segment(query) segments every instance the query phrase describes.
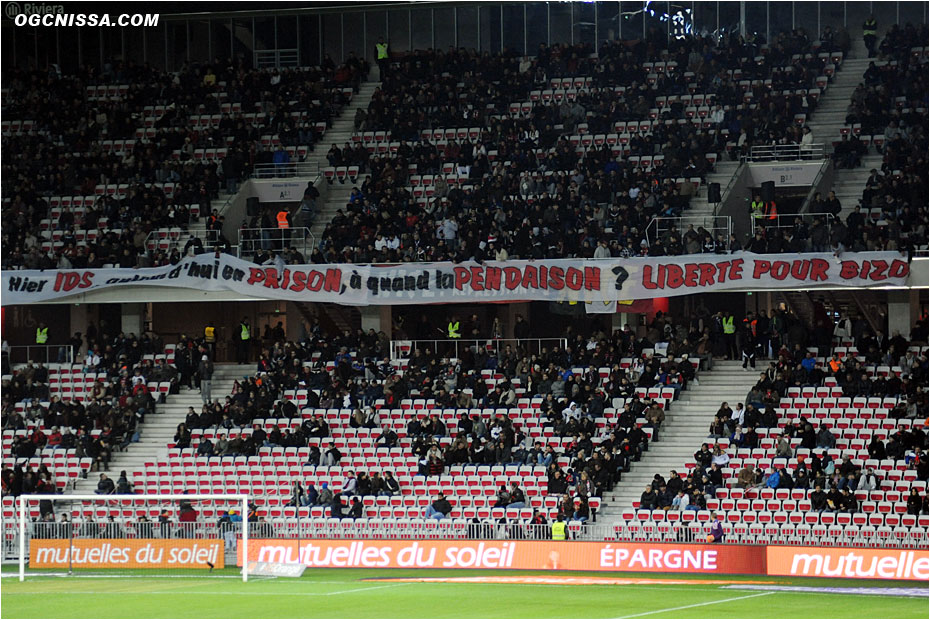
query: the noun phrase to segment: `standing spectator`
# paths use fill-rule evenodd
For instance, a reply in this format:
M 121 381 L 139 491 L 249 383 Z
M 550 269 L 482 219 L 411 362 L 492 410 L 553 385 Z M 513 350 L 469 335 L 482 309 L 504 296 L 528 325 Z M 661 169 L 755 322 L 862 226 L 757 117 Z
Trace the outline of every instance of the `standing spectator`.
M 212 400 L 211 389 L 212 385 L 213 365 L 208 355 L 203 354 L 198 368 L 198 372 L 200 379 L 201 394 L 203 404 L 209 404 Z
M 712 524 L 710 532 L 707 538 L 707 542 L 719 543 L 723 541 L 724 535 L 722 520 L 717 514 L 716 512 L 712 512 L 711 515 Z

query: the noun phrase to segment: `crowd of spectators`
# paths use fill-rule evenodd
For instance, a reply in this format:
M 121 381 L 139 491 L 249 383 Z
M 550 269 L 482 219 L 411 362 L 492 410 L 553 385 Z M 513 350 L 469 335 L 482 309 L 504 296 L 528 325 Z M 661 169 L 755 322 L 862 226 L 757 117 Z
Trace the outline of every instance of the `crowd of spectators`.
M 908 24 L 903 27 L 893 24 L 880 44 L 878 58 L 870 63 L 853 95 L 846 117 L 846 124 L 856 129 L 843 136 L 834 149 L 833 159 L 838 167 L 857 168 L 868 149 L 859 136 L 871 136 L 873 148 L 883 157 L 880 169 L 872 169 L 858 206 L 842 220 L 833 221 L 829 237 L 842 250 L 897 250 L 910 252 L 926 248 L 928 232 L 927 194 L 928 98 L 927 57 L 915 49 L 924 45 L 927 38 L 927 25 L 917 28 Z M 819 203 L 810 210 L 840 215 L 839 210 Z
M 856 352 L 842 356 L 833 352 L 822 367 L 816 365 L 816 355 L 801 346 L 790 347 L 770 334 L 764 340 L 752 332 L 760 326 L 756 317 L 748 315 L 741 336 L 745 369 L 747 348 L 773 359 L 743 400 L 734 407 L 723 401 L 709 428 L 709 440 L 694 454 L 695 468 L 683 477 L 673 470 L 668 479 L 658 474 L 640 497 L 641 508 L 669 510 L 704 509 L 724 483 L 731 456 L 716 440 L 728 438 L 727 449 L 759 449 L 766 433 L 758 434 L 757 429 L 779 429 L 779 435 L 769 456 L 788 464 L 745 464 L 736 475 L 739 488 L 806 489 L 814 510 L 857 512 L 859 506 L 854 492 L 880 490 L 883 473 L 847 455 L 835 460 L 828 452 L 837 446 L 837 431 L 824 421 L 819 423 L 802 415 L 784 422 L 779 404 L 792 389 L 822 386 L 829 377 L 841 388 L 844 397 L 893 397 L 899 401 L 888 413 L 890 420 L 926 420 L 928 413 L 928 355 L 912 350 L 909 341 L 898 333 L 891 338 L 872 331 L 863 321 L 843 317 L 835 324 L 835 344 L 853 343 Z M 885 438 L 874 433 L 867 447 L 870 460 L 903 460 L 919 481 L 928 481 L 927 435 L 920 425 L 903 425 Z M 927 497 L 914 490 L 906 501 L 908 514 L 927 514 Z M 914 341 L 925 341 L 926 321 L 915 326 Z M 866 371 L 880 365 L 900 370 L 874 374 Z
M 311 447 L 306 466 L 341 466 L 345 456 L 332 440 L 333 428 L 322 415 L 306 416 L 297 427 L 265 429 L 254 421 L 267 418 L 300 419 L 302 409 L 352 409 L 348 428 L 369 429 L 379 449 L 400 448 L 402 439 L 417 463 L 415 474 L 428 477 L 445 475 L 449 468 L 464 465 L 526 465 L 546 467 L 548 495 L 560 496 L 560 512 L 565 519 L 585 520 L 589 515 L 588 498 L 604 496 L 658 436 L 665 412 L 653 399 L 639 396 L 635 388 L 669 387 L 683 390 L 696 374 L 688 357 L 676 361 L 655 356 L 642 360 L 641 353 L 653 344 L 646 338 L 636 338 L 628 327 L 613 334 L 595 332 L 586 337 L 567 330 L 568 345 L 530 354 L 521 347 L 466 348 L 458 359 L 445 358 L 428 349 L 414 349 L 402 370 L 388 359 L 385 335 L 360 330 L 324 338 L 318 327 L 304 327 L 304 337 L 295 342 L 273 339 L 261 351 L 255 374 L 235 383 L 232 393 L 221 401 L 206 402 L 199 413 L 191 409 L 174 437 L 175 448 L 195 448 L 198 457 L 256 456 L 263 448 Z M 294 487 L 292 506 L 328 505 L 335 514 L 343 514 L 338 502 L 357 496 L 393 493 L 390 471 L 348 470 L 339 494 L 328 488 Z M 518 398 L 541 397 L 536 425 L 551 427 L 555 436 L 572 439 L 555 448 L 528 436 L 527 424 L 504 415 L 502 408 L 515 407 Z M 382 408 L 397 409 L 406 398 L 432 399 L 437 409 L 422 417 L 408 415 L 404 430 L 395 429 L 379 414 Z M 673 342 L 671 352 L 681 347 L 673 320 L 660 316 L 650 327 L 647 337 Z M 521 503 L 521 488 L 502 488 L 495 505 L 512 507 Z M 622 409 L 606 428 L 595 425 L 617 397 L 625 400 Z M 306 390 L 307 402 L 299 406 L 283 397 L 286 390 Z M 462 409 L 453 423 L 437 415 L 438 409 Z M 504 376 L 490 388 L 481 372 L 489 370 Z M 640 358 L 629 369 L 621 367 L 621 358 Z M 497 409 L 491 417 L 475 413 L 478 409 Z M 611 368 L 608 377 L 600 375 L 599 367 Z M 213 440 L 202 435 L 201 429 L 212 430 Z M 251 428 L 244 436 L 238 431 Z
M 367 112 L 355 118 L 359 131 L 386 131 L 399 145 L 394 152 L 371 156 L 361 144 L 331 147 L 329 154 L 332 165 L 356 165 L 370 175 L 324 230 L 322 250 L 311 255 L 312 262 L 350 262 L 628 256 L 684 253 L 684 240 L 648 245 L 642 234 L 653 217 L 681 215 L 696 190 L 690 179 L 705 179 L 718 153 L 730 148 L 733 155 L 757 142 L 802 140 L 794 117 L 812 112 L 818 97 L 808 93 L 829 60 L 812 53 L 812 42 L 800 31 L 777 36 L 770 45 L 734 36 L 717 41 L 694 36 L 666 43 L 647 39 L 634 44 L 606 43 L 597 51 L 584 45 L 540 47 L 535 58 L 522 58 L 511 53 L 478 55 L 461 50 L 414 52 L 402 57 L 375 94 Z M 610 134 L 618 122 L 654 120 L 650 132 L 632 134 L 624 156 L 608 143 L 579 149 L 570 139 L 573 134 Z M 510 104 L 531 100 L 551 79 L 590 77 L 590 87 L 578 90 L 574 99 L 537 99 L 528 113 L 509 114 Z M 481 127 L 480 135 L 441 143 L 421 136 L 422 129 Z M 705 122 L 688 122 L 682 97 L 701 92 L 708 105 Z M 431 199 L 416 201 L 410 186 L 410 175 L 437 175 Z M 729 245 L 702 233 L 692 251 L 721 251 Z M 443 164 L 453 164 L 460 184 L 443 175 Z M 659 164 L 649 167 L 638 166 L 636 157 L 658 158 Z M 661 71 L 645 63 L 660 58 L 666 63 Z
M 4 459 L 11 458 L 16 462 L 4 469 L 4 494 L 36 493 L 38 477 L 43 474 L 48 485 L 54 488 L 54 479 L 46 466 L 35 473 L 25 460 L 40 456 L 43 450 L 74 450 L 74 457 L 91 460 L 90 471 L 107 470 L 114 451 L 123 451 L 141 436 L 146 416 L 154 413 L 159 394 L 148 391 L 149 384 L 167 382 L 171 384 L 170 391 L 177 392 L 177 369 L 163 361 L 149 358 L 165 350 L 161 340 L 156 334 L 110 334 L 104 322 L 100 327 L 91 324 L 84 336 L 77 332 L 67 345 L 74 348 L 81 375 L 92 378 L 81 400 L 67 396 L 50 383 L 49 368 L 41 362 L 29 362 L 12 374 L 4 376 L 0 423 L 3 431 L 26 431 L 14 437 L 8 453 L 4 450 Z M 82 359 L 78 354 L 86 350 L 86 354 Z
M 190 206 L 197 205 L 205 217 L 222 189 L 232 193 L 255 165 L 278 163 L 284 147 L 305 146 L 312 150 L 326 126 L 350 98 L 342 88 L 356 88 L 368 71 L 367 63 L 351 55 L 339 68 L 327 57 L 321 66 L 308 69 L 257 70 L 243 56 L 206 63 L 187 63 L 178 71 L 169 73 L 129 62 L 108 64 L 101 73 L 89 66 L 70 76 L 51 71 L 15 69 L 4 77 L 4 122 L 28 123 L 28 129 L 4 132 L 3 149 L 16 154 L 3 162 L 3 268 L 99 267 L 107 263 L 133 268 L 146 250 L 145 238 L 154 228 L 185 228 L 196 213 Z M 53 206 L 51 196 L 93 196 L 81 208 Z M 121 187 L 118 192 L 99 192 L 100 186 Z M 216 157 L 204 157 L 204 150 L 218 149 Z M 50 250 L 42 242 L 58 238 Z M 95 232 L 78 240 L 77 232 Z M 99 87 L 112 92 L 97 96 Z

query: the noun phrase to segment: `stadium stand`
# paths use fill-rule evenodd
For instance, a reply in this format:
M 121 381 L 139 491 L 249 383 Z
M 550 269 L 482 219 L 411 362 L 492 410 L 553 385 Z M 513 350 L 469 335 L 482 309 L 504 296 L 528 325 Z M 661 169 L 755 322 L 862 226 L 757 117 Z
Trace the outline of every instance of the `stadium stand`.
M 393 496 L 362 493 L 361 500 L 369 517 L 381 519 L 418 518 L 436 491 L 445 492 L 454 501 L 453 519 L 511 516 L 521 523 L 530 521 L 536 508 L 549 518 L 559 515 L 595 518 L 602 496 L 656 438 L 656 422 L 697 371 L 702 356 L 692 352 L 692 359 L 656 356 L 628 331 L 595 335 L 527 357 L 516 346 L 477 348 L 460 359 L 441 359 L 429 351 L 414 350 L 409 357 L 389 360 L 375 334 L 313 339 L 299 343 L 276 342 L 259 360 L 257 374 L 237 380 L 225 402 L 205 405 L 199 414 L 190 410 L 164 455 L 130 476 L 136 492 L 198 491 L 254 493 L 258 513 L 276 526 L 284 515 L 326 517 L 332 507 L 294 505 L 295 483 L 342 491 L 349 472 L 359 471 L 359 485 L 366 475 L 391 471 L 401 487 Z M 336 463 L 328 466 L 330 447 L 342 452 Z M 172 352 L 196 347 L 191 340 L 172 346 Z M 671 351 L 688 342 L 673 337 Z M 574 493 L 581 502 L 577 508 L 568 492 Z M 512 499 L 514 492 L 523 493 L 523 502 Z M 41 433 L 44 420 L 33 421 Z M 497 495 L 506 484 L 506 496 Z
M 177 259 L 191 249 L 186 231 L 203 217 L 205 225 L 192 229 L 202 245 L 228 247 L 229 241 L 222 237 L 222 216 L 212 212 L 221 190 L 231 194 L 256 165 L 279 164 L 305 159 L 327 128 L 327 124 L 351 98 L 368 66 L 362 61 L 350 58 L 345 65 L 283 70 L 261 70 L 221 63 L 213 65 L 192 64 L 172 75 L 132 64 L 120 65 L 107 77 L 91 71 L 65 75 L 16 70 L 4 76 L 2 137 L 5 150 L 17 153 L 4 168 L 3 179 L 9 189 L 3 201 L 4 238 L 3 263 L 5 269 L 160 265 Z M 74 106 L 62 108 L 57 101 L 74 101 Z M 138 262 L 152 252 L 152 261 Z
M 372 102 L 354 144 L 329 149 L 331 167 L 323 170 L 330 182 L 363 181 L 323 232 L 323 246 L 313 262 L 352 262 L 558 256 L 636 256 L 728 251 L 730 240 L 700 229 L 674 233 L 650 243 L 643 234 L 653 217 L 674 217 L 686 213 L 690 199 L 699 193 L 723 152 L 735 158 L 745 149 L 779 134 L 782 140 L 800 142 L 800 129 L 844 57 L 794 33 L 777 36 L 771 45 L 755 45 L 732 38 L 707 48 L 704 38 L 683 38 L 659 53 L 646 45 L 604 45 L 596 52 L 582 45 L 541 48 L 535 60 L 504 55 L 480 57 L 463 52 L 416 52 L 399 59 Z
M 826 198 L 818 196 L 811 205 L 810 212 L 829 214 L 837 218 L 830 223 L 821 217 L 795 228 L 795 237 L 810 238 L 813 245 L 838 251 L 897 250 L 911 254 L 927 252 L 927 220 L 925 188 L 927 184 L 925 143 L 927 132 L 927 91 L 926 68 L 928 55 L 926 26 L 919 27 L 893 25 L 882 41 L 878 57 L 869 61 L 847 102 L 840 108 L 830 108 L 827 114 L 844 118 L 838 125 L 826 125 L 833 148 L 832 159 L 836 168 L 833 194 Z
M 42 492 L 37 478 L 44 475 L 44 482 L 61 490 L 72 487 L 90 471 L 106 471 L 114 451 L 124 451 L 134 440 L 134 434 L 144 426 L 145 416 L 155 413 L 156 398 L 177 389 L 177 371 L 174 365 L 174 345 L 163 345 L 157 337 L 120 334 L 112 338 L 105 335 L 88 337 L 88 354 L 82 363 L 28 363 L 3 376 L 3 494 Z M 82 341 L 66 345 L 81 348 Z
M 703 542 L 716 512 L 724 517 L 726 542 L 918 547 L 927 545 L 927 319 L 909 335 L 874 333 L 862 318 L 832 316 L 814 326 L 785 309 L 748 314 L 735 310 L 673 317 L 658 311 L 639 331 L 572 327 L 550 343 L 482 338 L 450 353 L 356 328 L 326 333 L 317 325 L 302 339 L 288 340 L 280 326 L 263 339 L 258 364 L 215 366 L 216 343 L 183 335 L 172 345 L 152 334 L 89 337 L 83 361 L 15 364 L 3 359 L 3 520 L 14 517 L 14 497 L 39 493 L 95 490 L 115 498 L 101 513 L 86 505 L 73 518 L 135 524 L 154 509 L 134 505 L 132 495 L 163 493 L 247 493 L 263 535 L 287 538 L 549 537 L 547 520 L 565 519 L 572 539 Z M 882 155 L 882 165 L 864 183 L 861 206 L 847 213 L 834 196 L 814 202 L 810 211 L 846 216 L 785 232 L 765 228 L 747 244 L 700 224 L 649 234 L 653 218 L 713 217 L 706 186 L 727 179 L 752 146 L 803 144 L 803 129 L 845 62 L 848 50 L 826 37 L 815 41 L 798 30 L 762 39 L 687 35 L 677 39 L 541 45 L 535 57 L 451 49 L 409 52 L 394 58 L 349 141 L 326 150 L 325 183 L 352 188 L 345 209 L 318 219 L 321 242 L 306 258 L 290 247 L 280 258 L 289 263 L 351 263 L 658 256 L 708 253 L 897 250 L 911 255 L 927 248 L 927 49 L 925 28 L 891 28 L 856 92 L 832 156 L 837 168 L 855 168 L 869 148 Z M 326 148 L 326 128 L 352 98 L 369 67 L 353 55 L 344 65 L 279 70 L 191 63 L 174 74 L 128 64 L 99 75 L 90 68 L 74 75 L 18 70 L 3 81 L 3 149 L 17 154 L 3 167 L 4 270 L 158 266 L 210 248 L 232 252 L 216 203 L 261 164 L 285 164 Z M 646 452 L 664 451 L 665 421 L 706 377 L 756 369 L 763 371 L 737 412 L 725 405 L 708 420 L 710 438 L 672 477 L 659 475 L 640 501 L 616 505 Z M 228 503 L 198 504 L 202 535 L 216 527 Z M 124 449 L 136 450 L 119 480 L 94 479 Z M 736 336 L 723 326 L 735 315 L 742 326 Z M 35 506 L 29 518 L 46 518 L 46 507 Z M 252 260 L 275 260 L 263 247 Z
M 710 436 L 675 481 L 657 474 L 652 485 L 626 515 L 625 532 L 632 535 L 647 521 L 666 522 L 672 513 L 681 524 L 709 521 L 709 511 L 720 511 L 726 517 L 725 534 L 731 542 L 752 542 L 771 535 L 794 544 L 829 544 L 922 546 L 927 541 L 927 436 L 923 429 L 927 416 L 927 345 L 911 345 L 900 335 L 879 342 L 867 331 L 839 335 L 828 355 L 819 357 L 817 348 L 793 352 L 782 347 L 739 408 L 722 405 L 710 427 Z M 758 340 L 747 330 L 741 337 L 754 342 Z M 786 524 L 795 526 L 786 534 L 778 531 Z M 672 505 L 679 490 L 684 497 Z

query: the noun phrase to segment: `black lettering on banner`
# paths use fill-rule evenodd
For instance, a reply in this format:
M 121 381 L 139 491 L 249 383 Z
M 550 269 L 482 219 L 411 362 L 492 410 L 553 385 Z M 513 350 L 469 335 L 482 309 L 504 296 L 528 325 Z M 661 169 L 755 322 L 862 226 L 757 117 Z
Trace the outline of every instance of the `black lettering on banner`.
M 612 271 L 616 277 L 615 284 L 616 290 L 621 290 L 624 283 L 629 277 L 628 271 L 622 266 L 619 265 L 612 268 Z

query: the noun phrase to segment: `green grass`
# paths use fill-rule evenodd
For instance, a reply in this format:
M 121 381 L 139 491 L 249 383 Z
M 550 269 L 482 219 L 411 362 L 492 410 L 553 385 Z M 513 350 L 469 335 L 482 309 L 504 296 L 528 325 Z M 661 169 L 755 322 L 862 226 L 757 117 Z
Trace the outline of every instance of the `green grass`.
M 22 583 L 13 578 L 3 578 L 1 618 L 282 618 L 286 617 L 355 618 L 527 618 L 787 618 L 928 618 L 928 599 L 863 595 L 777 592 L 767 593 L 731 589 L 700 583 L 702 579 L 726 579 L 796 585 L 838 587 L 926 587 L 927 583 L 848 580 L 661 574 L 500 571 L 387 570 L 381 569 L 308 569 L 301 579 L 253 579 L 244 585 L 229 568 L 213 576 L 164 577 L 160 576 L 110 577 L 31 577 Z M 379 582 L 370 580 L 383 578 L 493 576 L 654 578 L 689 579 L 695 583 L 675 585 L 585 585 L 483 584 Z

